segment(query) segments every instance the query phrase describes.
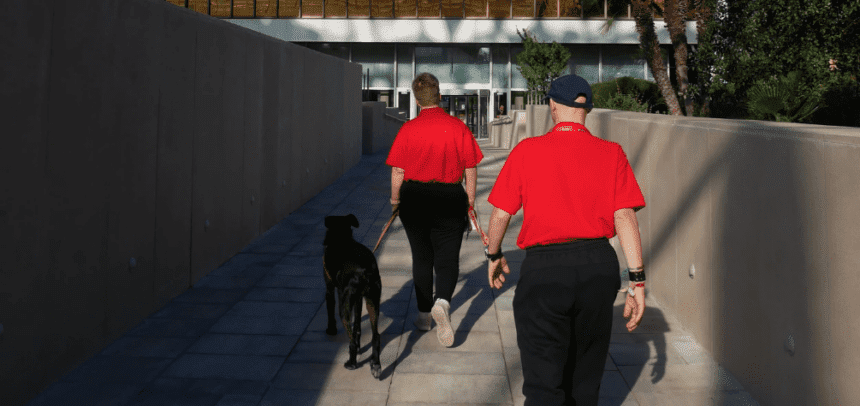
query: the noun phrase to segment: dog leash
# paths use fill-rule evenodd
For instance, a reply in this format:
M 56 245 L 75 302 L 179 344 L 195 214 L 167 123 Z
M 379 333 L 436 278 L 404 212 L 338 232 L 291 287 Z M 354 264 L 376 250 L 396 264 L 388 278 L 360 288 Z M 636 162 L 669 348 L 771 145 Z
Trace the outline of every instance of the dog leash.
M 478 220 L 476 210 L 475 212 L 474 207 L 470 206 L 468 212 L 469 217 L 472 224 L 475 229 L 479 232 L 482 242 L 485 247 L 488 247 L 489 242 L 488 238 L 482 229 Z M 467 237 L 468 239 L 468 232 Z
M 392 214 L 390 218 L 383 228 L 380 236 L 373 250 L 373 253 L 375 253 L 379 246 L 384 236 L 388 230 L 394 220 L 397 216 L 399 212 L 399 208 L 392 213 Z

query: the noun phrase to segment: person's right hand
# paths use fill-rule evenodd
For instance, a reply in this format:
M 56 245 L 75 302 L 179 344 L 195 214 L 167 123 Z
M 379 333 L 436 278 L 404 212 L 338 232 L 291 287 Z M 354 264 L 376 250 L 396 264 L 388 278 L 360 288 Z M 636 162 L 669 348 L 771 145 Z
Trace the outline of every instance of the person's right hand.
M 510 270 L 505 257 L 501 257 L 500 259 L 493 261 L 488 260 L 488 277 L 491 288 L 501 289 L 506 279 L 504 274 L 510 274 Z
M 399 211 L 399 203 L 397 204 L 393 204 L 392 207 L 392 214 L 393 214 Z
M 623 317 L 628 319 L 626 326 L 629 332 L 634 331 L 639 325 L 643 316 L 645 308 L 645 291 L 644 287 L 634 287 L 635 297 L 628 295 L 627 296 L 623 313 Z

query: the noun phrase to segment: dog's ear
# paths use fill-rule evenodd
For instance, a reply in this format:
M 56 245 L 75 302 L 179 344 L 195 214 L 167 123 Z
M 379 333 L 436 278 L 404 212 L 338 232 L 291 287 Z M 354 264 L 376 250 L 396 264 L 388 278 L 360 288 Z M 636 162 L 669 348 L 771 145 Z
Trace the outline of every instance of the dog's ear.
M 350 221 L 350 225 L 356 228 L 360 227 L 359 226 L 359 223 L 357 219 L 353 214 L 349 214 L 346 219 Z
M 331 228 L 332 224 L 332 216 L 328 216 L 326 217 L 325 218 L 325 227 L 327 228 Z

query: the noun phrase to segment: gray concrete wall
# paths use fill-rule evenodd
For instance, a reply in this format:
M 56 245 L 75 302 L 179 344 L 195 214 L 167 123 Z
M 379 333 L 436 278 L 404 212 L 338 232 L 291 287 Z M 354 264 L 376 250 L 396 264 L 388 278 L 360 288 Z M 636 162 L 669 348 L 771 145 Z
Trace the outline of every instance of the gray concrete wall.
M 597 136 L 622 144 L 646 198 L 647 206 L 637 214 L 642 234 L 649 293 L 680 319 L 684 327 L 764 405 L 843 405 L 860 403 L 860 367 L 860 347 L 852 345 L 860 336 L 860 296 L 857 292 L 860 264 L 860 133 L 855 128 L 679 117 L 595 109 L 587 118 L 587 127 Z M 789 335 L 794 343 L 793 353 L 786 348 Z
M 386 102 L 377 102 L 369 101 L 367 102 L 362 102 L 362 110 L 363 114 L 362 125 L 362 150 L 364 154 L 373 154 L 385 151 L 389 151 L 396 135 L 405 120 L 396 115 L 397 109 L 385 107 Z
M 358 162 L 361 152 L 360 67 L 158 0 L 89 0 L 81 2 L 57 2 L 46 0 L 9 0 L 0 5 L 0 116 L 4 124 L 0 179 L 5 188 L 0 201 L 0 305 L 0 405 L 19 405 L 200 279 Z

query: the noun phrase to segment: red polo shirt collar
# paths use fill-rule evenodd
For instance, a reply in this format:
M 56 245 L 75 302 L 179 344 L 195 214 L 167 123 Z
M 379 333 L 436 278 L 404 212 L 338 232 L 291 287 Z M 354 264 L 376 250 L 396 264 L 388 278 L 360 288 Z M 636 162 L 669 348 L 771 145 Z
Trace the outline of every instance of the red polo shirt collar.
M 583 132 L 590 135 L 590 133 L 587 128 L 583 125 L 578 123 L 570 122 L 561 122 L 554 126 L 551 132 L 575 132 L 573 133 Z

